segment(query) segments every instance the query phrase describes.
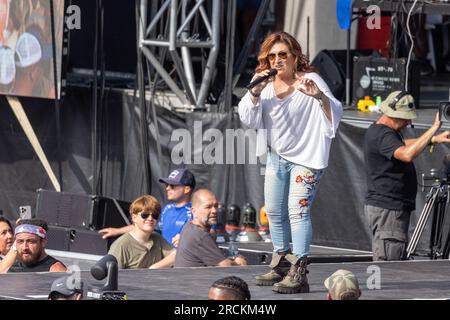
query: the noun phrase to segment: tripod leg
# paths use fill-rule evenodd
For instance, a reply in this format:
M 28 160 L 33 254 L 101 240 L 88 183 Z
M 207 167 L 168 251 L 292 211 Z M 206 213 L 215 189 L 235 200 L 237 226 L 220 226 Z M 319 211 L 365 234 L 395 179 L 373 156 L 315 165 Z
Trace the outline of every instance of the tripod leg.
M 438 197 L 434 210 L 432 222 L 432 227 L 430 237 L 430 253 L 431 259 L 437 259 L 442 253 L 442 231 L 444 218 L 446 207 L 446 193 L 443 193 L 443 195 Z
M 437 197 L 439 193 L 439 188 L 433 187 L 432 192 L 431 190 L 431 195 L 427 201 L 422 211 L 415 229 L 406 249 L 406 259 L 409 259 L 410 255 L 415 251 L 426 224 L 429 218 L 429 216 L 434 206 Z
M 449 259 L 450 249 L 450 229 L 448 229 L 447 232 L 446 239 L 444 245 L 444 246 L 442 249 L 442 259 Z M 444 212 L 444 216 L 447 212 L 447 205 L 449 198 L 448 192 L 446 201 L 444 205 L 445 207 Z M 444 230 L 443 232 L 445 218 L 443 218 L 442 225 L 442 234 L 444 234 Z

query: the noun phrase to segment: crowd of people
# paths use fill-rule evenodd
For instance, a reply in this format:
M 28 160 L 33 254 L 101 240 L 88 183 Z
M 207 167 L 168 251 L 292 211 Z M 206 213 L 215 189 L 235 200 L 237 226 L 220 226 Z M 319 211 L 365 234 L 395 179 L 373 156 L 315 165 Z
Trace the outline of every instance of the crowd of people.
M 218 266 L 244 266 L 248 264 L 243 256 L 228 257 L 217 245 L 210 228 L 217 223 L 218 200 L 214 193 L 207 189 L 201 188 L 191 193 L 188 189 L 189 202 L 181 206 L 190 210 L 183 210 L 185 218 L 175 219 L 171 216 L 164 222 L 173 226 L 161 224 L 160 217 L 161 207 L 157 199 L 150 195 L 142 195 L 132 202 L 130 209 L 133 224 L 124 228 L 125 232 L 112 244 L 108 253 L 116 257 L 119 269 L 187 267 Z M 38 219 L 18 220 L 14 230 L 10 221 L 0 216 L 0 273 L 11 272 L 66 272 L 67 268 L 62 262 L 47 254 L 45 250 L 48 239 L 47 235 L 48 227 L 46 222 Z M 229 276 L 217 280 L 211 286 L 205 298 L 212 300 L 251 300 L 251 294 L 247 282 L 237 276 Z M 83 281 L 74 282 L 68 274 L 58 278 L 52 283 L 48 297 L 49 300 L 80 300 L 85 298 Z M 172 191 L 186 182 L 182 179 L 174 180 L 169 178 L 187 176 L 195 181 L 191 172 L 185 169 L 176 169 L 165 179 L 160 179 L 165 183 L 180 183 L 165 189 Z M 340 297 L 335 284 L 343 281 L 339 277 L 325 280 L 325 286 L 333 295 L 328 292 L 327 299 L 352 299 L 358 295 Z M 173 230 L 168 239 L 176 240 L 170 244 L 162 234 L 162 230 Z M 98 231 L 102 234 L 116 234 L 119 229 Z M 355 290 L 355 285 L 349 289 L 349 285 L 340 285 L 339 290 Z M 184 221 L 178 232 L 173 231 L 178 221 Z M 341 277 L 351 277 L 344 273 Z M 170 208 L 173 204 L 165 206 Z
M 311 208 L 321 178 L 328 165 L 331 144 L 343 114 L 342 105 L 333 95 L 327 85 L 309 62 L 297 40 L 286 32 L 275 32 L 266 37 L 261 45 L 254 80 L 263 77 L 263 81 L 249 89 L 239 103 L 238 110 L 241 122 L 253 129 L 266 132 L 267 136 L 256 136 L 264 142 L 258 144 L 257 154 L 267 153 L 264 192 L 264 204 L 269 222 L 273 251 L 269 272 L 255 277 L 257 286 L 271 286 L 274 292 L 286 294 L 310 292 L 307 276 L 308 259 L 312 237 Z M 214 227 L 217 223 L 219 201 L 213 191 L 203 188 L 197 189 L 194 175 L 189 170 L 180 168 L 171 172 L 167 178 L 162 178 L 169 203 L 162 208 L 158 200 L 150 195 L 141 195 L 130 205 L 131 225 L 120 228 L 108 228 L 98 231 L 104 238 L 119 236 L 108 252 L 117 259 L 120 269 L 222 266 L 244 266 L 248 264 L 244 256 L 228 257 L 218 246 L 215 240 Z M 416 175 L 413 161 L 429 144 L 450 143 L 449 131 L 438 133 L 442 122 L 437 114 L 433 125 L 418 138 L 406 139 L 400 133 L 416 116 L 413 96 L 406 92 L 392 92 L 381 105 L 382 116 L 366 131 L 364 150 L 366 164 L 367 192 L 365 207 L 373 238 L 373 260 L 400 260 L 404 258 L 411 211 L 415 209 Z M 37 220 L 21 220 L 17 222 L 14 232 L 10 222 L 2 218 L 0 222 L 0 272 L 23 272 L 38 271 L 65 272 L 66 266 L 45 252 L 48 228 L 45 222 Z M 339 270 L 324 281 L 330 299 L 358 299 L 361 294 L 356 276 L 348 270 Z M 250 299 L 251 295 L 245 282 L 236 276 L 217 280 L 208 293 L 208 299 Z M 80 290 L 61 292 L 52 288 L 52 299 L 64 297 L 79 298 Z M 268 76 L 271 69 L 278 71 L 272 76 Z

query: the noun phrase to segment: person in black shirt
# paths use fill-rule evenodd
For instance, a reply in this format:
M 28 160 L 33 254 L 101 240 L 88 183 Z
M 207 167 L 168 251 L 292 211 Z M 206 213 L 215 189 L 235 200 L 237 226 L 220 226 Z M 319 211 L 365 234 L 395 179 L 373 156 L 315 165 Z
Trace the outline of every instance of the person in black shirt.
M 225 255 L 217 245 L 210 233 L 210 228 L 217 223 L 217 217 L 218 201 L 214 193 L 206 189 L 200 189 L 193 193 L 192 200 L 192 208 L 193 220 L 185 224 L 181 232 L 175 260 L 175 267 L 191 267 L 214 266 L 218 266 L 222 267 L 238 265 L 248 265 L 244 257 L 239 255 L 235 257 L 226 257 Z
M 9 272 L 65 272 L 67 269 L 63 263 L 48 255 L 45 250 L 48 239 L 46 234 L 48 229 L 47 223 L 41 220 L 35 219 L 25 219 L 18 222 L 15 231 L 15 239 L 17 251 L 17 256 L 18 262 L 9 269 Z
M 376 122 L 369 127 L 365 135 L 364 152 L 366 172 L 367 190 L 365 201 L 365 212 L 368 218 L 372 233 L 372 242 L 373 260 L 402 260 L 405 254 L 410 216 L 411 211 L 415 210 L 415 200 L 417 189 L 416 173 L 413 161 L 429 144 L 450 143 L 449 130 L 435 135 L 442 123 L 437 112 L 433 125 L 419 137 L 414 139 L 404 139 L 400 132 L 416 117 L 413 97 L 406 92 L 396 91 L 391 93 L 381 105 L 380 110 L 384 113 Z
M 64 276 L 57 279 L 53 282 L 51 286 L 51 290 L 48 297 L 48 300 L 83 300 L 83 282 L 77 279 L 73 276 Z

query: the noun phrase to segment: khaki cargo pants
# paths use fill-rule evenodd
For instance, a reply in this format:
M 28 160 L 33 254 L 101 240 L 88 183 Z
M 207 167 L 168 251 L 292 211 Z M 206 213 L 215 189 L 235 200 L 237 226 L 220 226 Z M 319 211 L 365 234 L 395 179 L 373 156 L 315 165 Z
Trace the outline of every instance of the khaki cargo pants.
M 402 260 L 405 256 L 410 216 L 410 211 L 394 210 L 365 205 L 364 210 L 370 224 L 372 235 L 372 241 L 373 261 L 389 261 Z

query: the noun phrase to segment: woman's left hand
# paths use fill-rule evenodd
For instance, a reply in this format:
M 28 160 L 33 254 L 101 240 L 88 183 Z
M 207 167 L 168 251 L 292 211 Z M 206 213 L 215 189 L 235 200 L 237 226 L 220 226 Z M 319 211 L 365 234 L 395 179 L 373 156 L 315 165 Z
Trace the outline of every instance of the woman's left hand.
M 306 95 L 316 98 L 318 98 L 323 94 L 321 90 L 318 87 L 313 80 L 305 78 L 297 73 L 296 74 L 296 78 L 297 80 L 294 85 L 295 85 L 296 89 L 300 91 Z

